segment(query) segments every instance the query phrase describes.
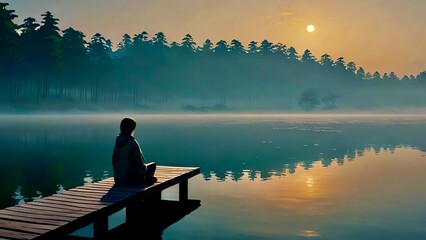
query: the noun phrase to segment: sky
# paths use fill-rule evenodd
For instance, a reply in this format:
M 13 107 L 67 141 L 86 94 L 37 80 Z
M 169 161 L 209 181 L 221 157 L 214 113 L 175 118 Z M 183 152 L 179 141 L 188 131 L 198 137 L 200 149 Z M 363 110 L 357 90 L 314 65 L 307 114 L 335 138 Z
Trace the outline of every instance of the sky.
M 282 43 L 289 47 L 295 47 L 300 55 L 307 48 L 318 58 L 327 52 L 334 59 L 343 56 L 347 62 L 352 61 L 369 72 L 395 72 L 398 76 L 416 74 L 426 69 L 426 0 L 420 0 L 288 0 L 119 0 L 0 0 L 10 4 L 9 9 L 14 9 L 19 18 L 14 21 L 19 24 L 27 17 L 33 17 L 40 21 L 42 12 L 51 11 L 55 17 L 60 19 L 59 26 L 62 30 L 71 27 L 83 32 L 87 36 L 86 40 L 98 32 L 117 45 L 125 33 L 132 35 L 146 31 L 152 36 L 157 32 L 164 32 L 170 43 L 174 41 L 180 42 L 186 34 L 190 33 L 199 46 L 208 38 L 215 42 L 223 39 L 229 43 L 232 39 L 238 39 L 245 45 L 252 40 L 260 42 L 265 39 L 275 43 Z M 311 24 L 317 29 L 313 33 L 306 32 L 306 27 Z

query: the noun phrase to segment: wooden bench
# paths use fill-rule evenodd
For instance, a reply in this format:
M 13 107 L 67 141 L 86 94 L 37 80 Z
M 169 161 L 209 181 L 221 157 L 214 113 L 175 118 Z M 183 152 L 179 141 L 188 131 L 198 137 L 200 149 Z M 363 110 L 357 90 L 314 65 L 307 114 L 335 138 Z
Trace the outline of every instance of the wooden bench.
M 149 183 L 139 186 L 122 187 L 114 185 L 114 181 L 112 177 L 95 183 L 88 184 L 67 190 L 61 193 L 42 198 L 42 199 L 10 207 L 0 210 L 0 240 L 5 239 L 63 239 L 68 235 L 92 223 L 94 229 L 93 234 L 95 239 L 105 239 L 108 233 L 108 217 L 113 214 L 125 208 L 126 210 L 126 223 L 137 222 L 141 215 L 140 209 L 153 202 L 161 200 L 161 192 L 166 189 L 174 185 L 179 184 L 179 202 L 184 203 L 188 201 L 188 179 L 200 173 L 200 168 L 196 167 L 183 167 L 157 166 L 156 175 L 158 181 L 154 183 Z

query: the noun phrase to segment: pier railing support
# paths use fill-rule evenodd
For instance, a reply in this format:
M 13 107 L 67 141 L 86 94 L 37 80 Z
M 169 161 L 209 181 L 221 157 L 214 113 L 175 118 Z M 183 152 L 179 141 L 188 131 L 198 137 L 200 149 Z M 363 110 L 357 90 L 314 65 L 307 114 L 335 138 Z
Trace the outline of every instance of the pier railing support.
M 186 202 L 188 199 L 188 181 L 187 179 L 185 180 L 180 183 L 179 184 L 179 201 L 182 202 Z
M 94 233 L 93 231 L 94 239 L 96 240 L 100 240 L 105 239 L 108 233 L 108 216 L 101 216 L 94 221 Z

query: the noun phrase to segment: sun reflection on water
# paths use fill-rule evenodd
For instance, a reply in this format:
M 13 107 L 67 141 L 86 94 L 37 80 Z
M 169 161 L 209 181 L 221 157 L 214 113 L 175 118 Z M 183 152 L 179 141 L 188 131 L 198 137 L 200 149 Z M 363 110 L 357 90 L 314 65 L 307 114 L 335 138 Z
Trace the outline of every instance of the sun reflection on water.
M 400 147 L 393 150 L 382 150 L 377 153 L 374 149 L 367 149 L 361 154 L 356 154 L 351 158 L 346 158 L 340 162 L 335 161 L 325 167 L 320 161 L 314 162 L 308 170 L 301 165 L 297 166 L 294 174 L 288 174 L 288 169 L 283 170 L 284 174 L 280 176 L 272 176 L 266 181 L 259 178 L 249 179 L 249 171 L 245 171 L 238 182 L 229 178 L 219 181 L 206 181 L 200 177 L 195 178 L 191 184 L 192 191 L 196 192 L 196 197 L 202 199 L 203 207 L 199 213 L 198 220 L 202 219 L 204 213 L 214 215 L 218 222 L 226 222 L 232 225 L 232 231 L 243 232 L 254 236 L 275 237 L 291 236 L 295 237 L 336 239 L 335 236 L 344 236 L 348 231 L 352 231 L 356 234 L 359 229 L 377 226 L 384 226 L 396 229 L 401 232 L 407 231 L 422 232 L 422 225 L 412 223 L 414 219 L 421 219 L 424 213 L 426 198 L 426 189 L 424 184 L 426 176 L 422 173 L 426 167 L 426 163 L 423 159 L 424 152 L 411 148 Z M 215 174 L 211 173 L 212 179 L 215 179 Z

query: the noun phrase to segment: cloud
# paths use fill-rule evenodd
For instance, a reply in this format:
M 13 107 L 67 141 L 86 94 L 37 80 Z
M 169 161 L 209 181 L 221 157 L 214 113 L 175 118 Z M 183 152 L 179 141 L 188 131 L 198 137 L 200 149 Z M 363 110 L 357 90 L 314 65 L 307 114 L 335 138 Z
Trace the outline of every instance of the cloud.
M 280 16 L 291 16 L 295 14 L 296 14 L 294 10 L 286 10 L 282 12 L 281 11 Z

